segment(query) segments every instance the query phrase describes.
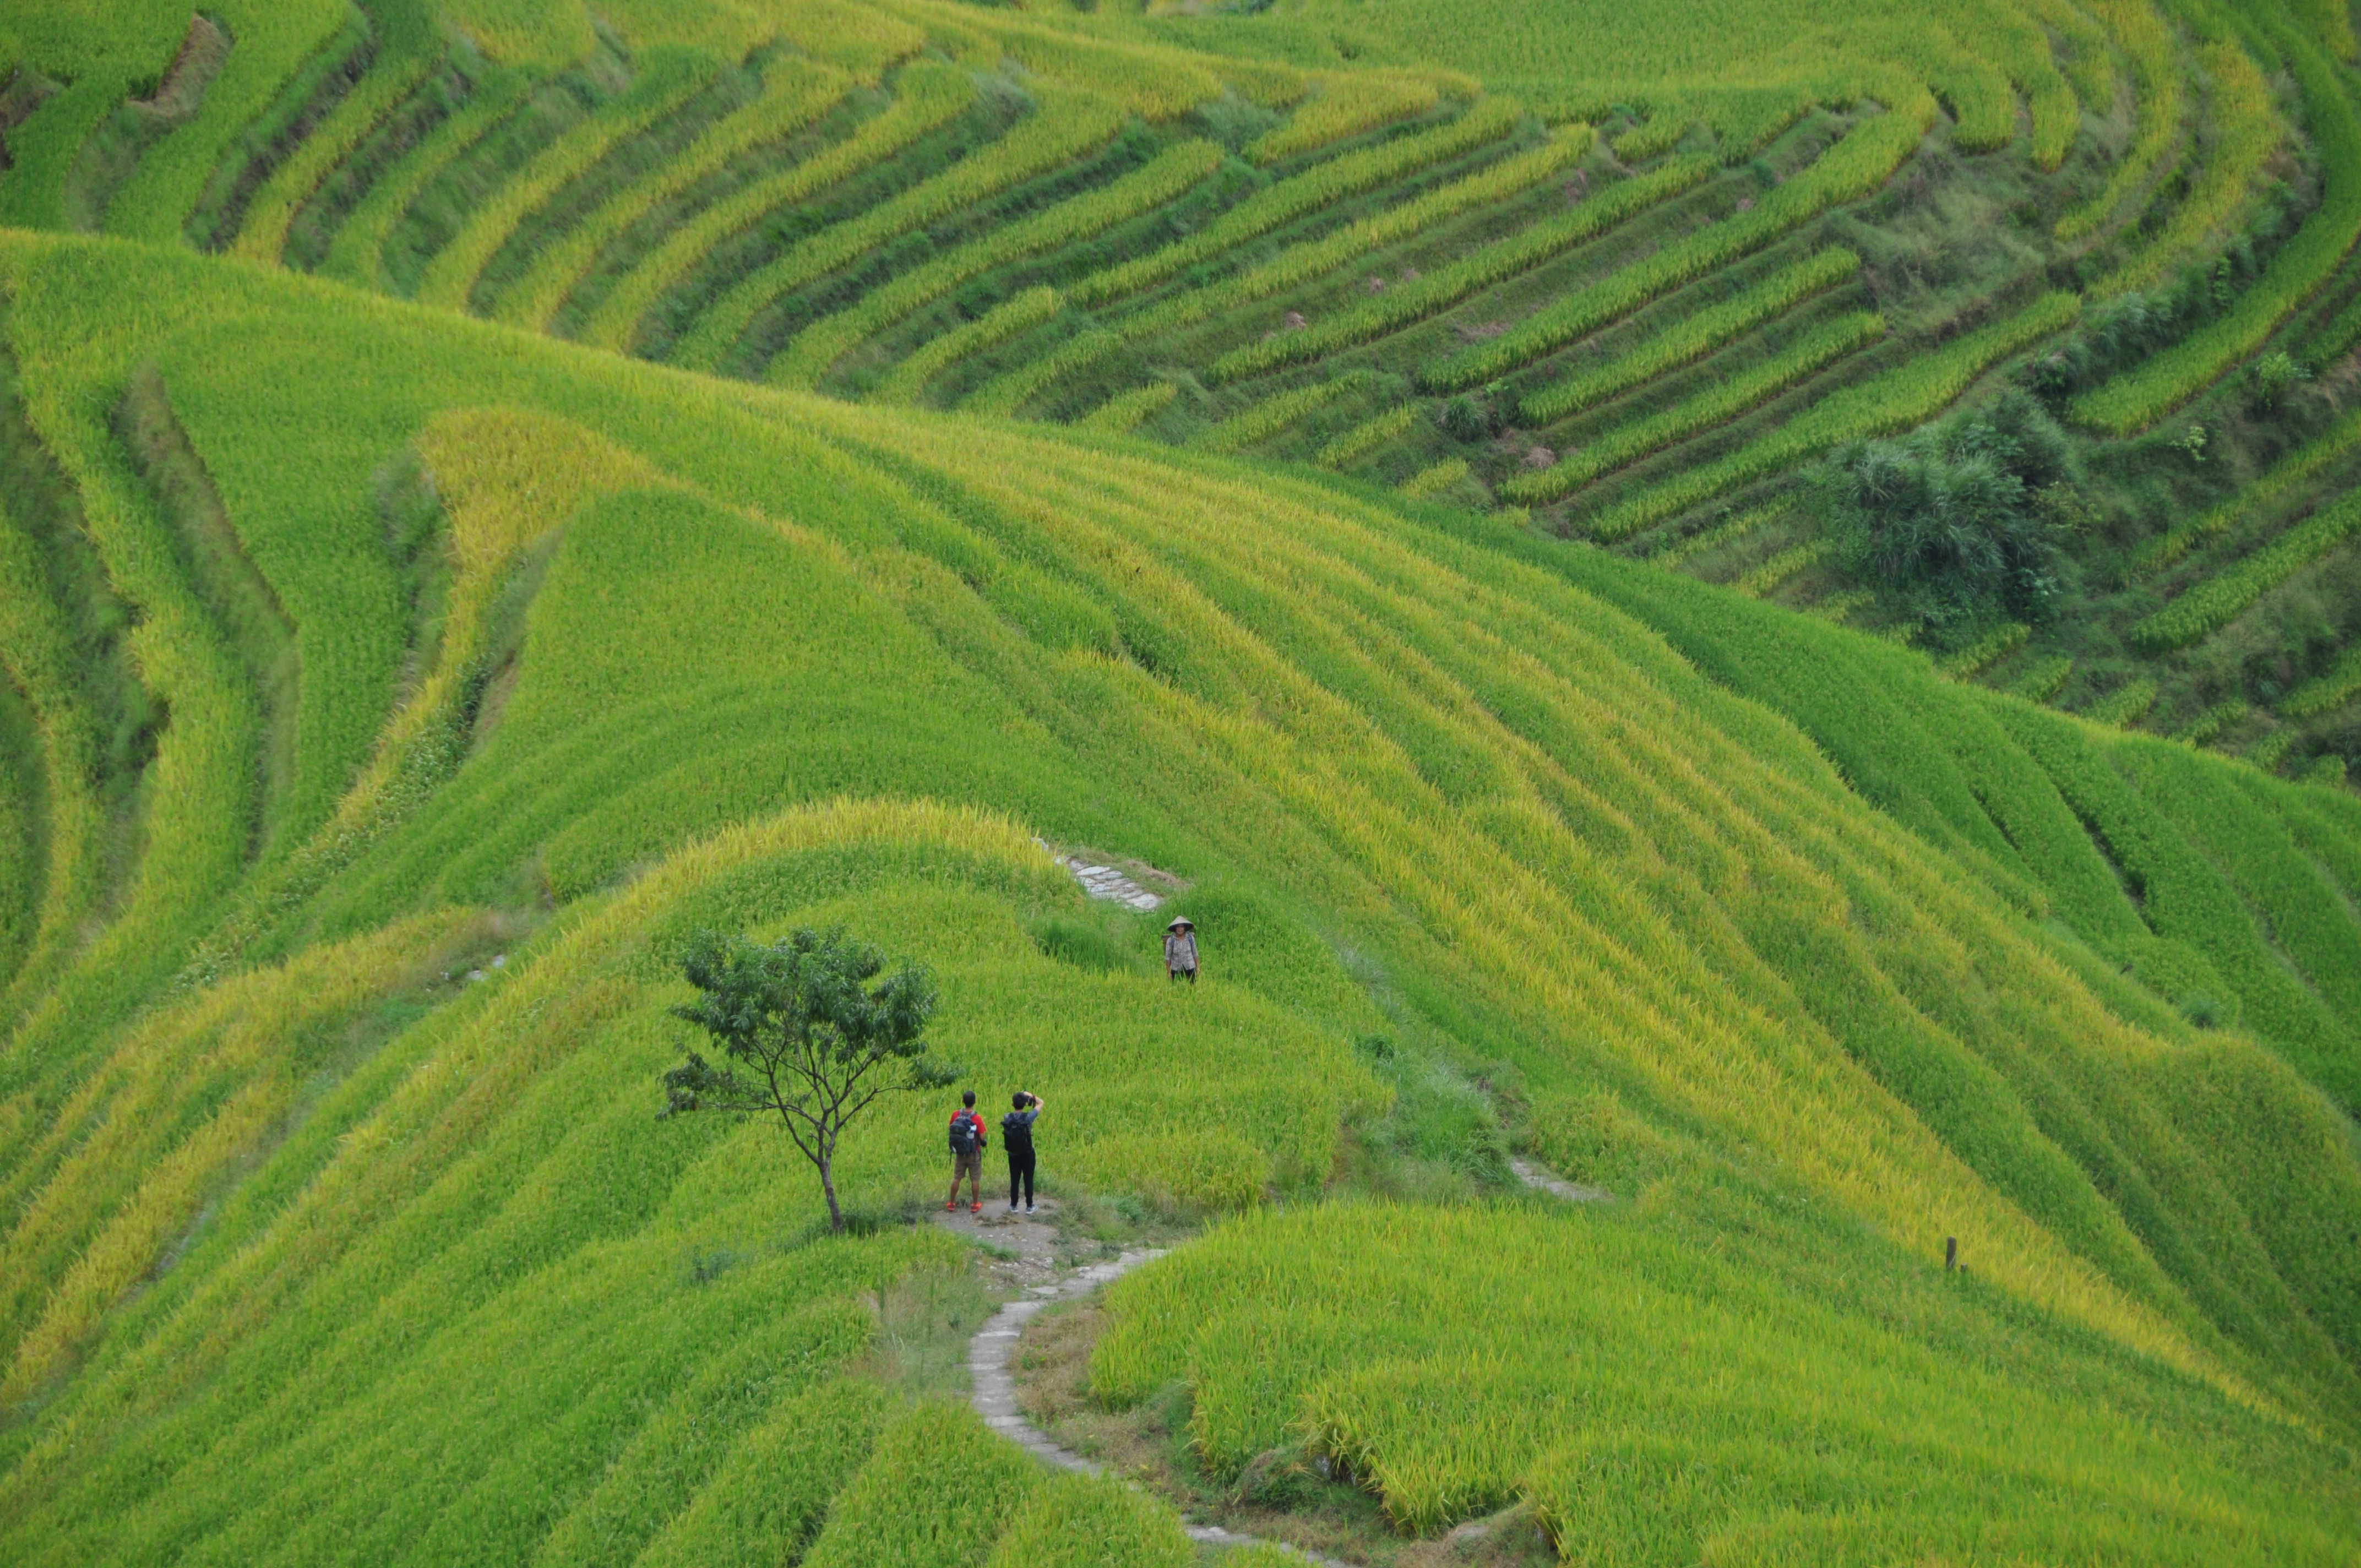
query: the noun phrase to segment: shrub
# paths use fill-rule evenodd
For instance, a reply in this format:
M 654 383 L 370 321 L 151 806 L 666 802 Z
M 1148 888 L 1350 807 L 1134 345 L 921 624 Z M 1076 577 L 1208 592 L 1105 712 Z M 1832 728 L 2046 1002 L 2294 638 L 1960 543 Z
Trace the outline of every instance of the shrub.
M 1442 407 L 1439 422 L 1445 433 L 1463 442 L 1486 441 L 1498 433 L 1499 426 L 1496 411 L 1488 400 L 1462 393 L 1446 400 Z
M 2022 391 L 2004 394 L 1983 417 L 1960 416 L 1896 442 L 1851 444 L 1832 454 L 1819 481 L 1825 506 L 1849 560 L 1903 597 L 1916 617 L 1936 627 L 1959 624 L 1994 615 L 2042 615 L 2057 589 L 2058 545 L 2036 498 L 2045 488 L 2074 481 L 2073 455 L 2062 432 Z

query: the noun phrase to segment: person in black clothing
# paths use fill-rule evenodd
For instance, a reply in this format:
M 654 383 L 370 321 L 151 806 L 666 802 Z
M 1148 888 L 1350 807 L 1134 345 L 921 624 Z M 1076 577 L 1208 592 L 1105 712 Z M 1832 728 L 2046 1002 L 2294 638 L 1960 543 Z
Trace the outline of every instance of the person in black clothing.
M 1025 1212 L 1031 1213 L 1035 1208 L 1033 1189 L 1036 1163 L 1036 1156 L 1032 1137 L 1033 1124 L 1045 1105 L 1038 1097 L 1019 1090 L 1013 1097 L 1013 1110 L 1003 1117 L 1004 1146 L 1006 1152 L 1010 1180 L 1010 1213 L 1016 1212 L 1021 1181 Z

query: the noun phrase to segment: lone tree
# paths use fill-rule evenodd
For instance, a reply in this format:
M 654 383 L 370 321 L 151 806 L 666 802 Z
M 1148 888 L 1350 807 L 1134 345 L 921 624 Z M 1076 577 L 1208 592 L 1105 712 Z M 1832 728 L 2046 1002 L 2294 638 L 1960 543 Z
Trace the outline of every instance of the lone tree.
M 702 1110 L 779 1117 L 798 1148 L 818 1168 L 834 1232 L 845 1229 L 831 1171 L 840 1135 L 853 1118 L 886 1092 L 940 1087 L 956 1080 L 958 1069 L 929 1059 L 923 1032 L 937 1005 L 935 988 L 924 971 L 909 964 L 880 981 L 884 955 L 836 927 L 822 934 L 802 929 L 774 946 L 699 930 L 683 958 L 686 977 L 703 995 L 672 1013 L 708 1030 L 730 1060 L 719 1068 L 694 1052 L 662 1078 L 668 1102 L 661 1116 Z

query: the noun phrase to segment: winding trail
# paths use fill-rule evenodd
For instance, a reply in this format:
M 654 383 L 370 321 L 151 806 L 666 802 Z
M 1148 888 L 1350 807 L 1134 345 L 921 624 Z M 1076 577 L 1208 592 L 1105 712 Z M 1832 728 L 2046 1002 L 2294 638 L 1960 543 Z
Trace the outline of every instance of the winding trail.
M 1103 1465 L 1060 1444 L 1024 1417 L 1010 1362 L 1027 1322 L 1050 1304 L 1084 1296 L 1168 1253 L 1162 1248 L 1125 1250 L 1113 1259 L 1059 1274 L 1053 1262 L 1055 1202 L 1043 1202 L 1043 1212 L 1022 1222 L 999 1220 L 996 1204 L 986 1205 L 994 1219 L 981 1222 L 961 1211 L 937 1215 L 939 1225 L 982 1242 L 989 1227 L 992 1245 L 1016 1255 L 994 1266 L 1006 1279 L 1033 1281 L 998 1309 L 971 1338 L 967 1364 L 972 1378 L 971 1405 L 989 1426 L 1052 1467 L 1097 1476 Z M 1270 1541 L 1184 1519 L 1184 1530 L 1193 1541 L 1227 1548 L 1270 1545 L 1323 1568 L 1354 1568 L 1357 1566 L 1286 1542 Z M 1565 1180 L 1520 1157 L 1510 1166 L 1523 1185 L 1571 1202 L 1611 1201 L 1610 1193 Z

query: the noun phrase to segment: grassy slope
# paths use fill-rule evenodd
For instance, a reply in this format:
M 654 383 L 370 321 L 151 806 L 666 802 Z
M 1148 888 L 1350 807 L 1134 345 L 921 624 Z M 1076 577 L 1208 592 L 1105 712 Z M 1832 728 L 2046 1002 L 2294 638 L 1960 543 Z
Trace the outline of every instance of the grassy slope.
M 2357 833 L 2343 801 L 2119 743 L 1938 682 L 1921 658 L 1839 631 L 1813 632 L 1677 578 L 1344 487 L 1133 445 L 854 408 L 694 379 L 332 289 L 117 247 L 10 238 L 11 335 L 37 429 L 105 477 L 108 404 L 134 367 L 151 363 L 249 551 L 303 637 L 336 625 L 351 656 L 305 662 L 295 775 L 343 788 L 379 732 L 390 748 L 309 844 L 252 872 L 230 907 L 161 885 L 139 931 L 156 974 L 196 953 L 229 979 L 115 1036 L 106 1011 L 52 1016 L 6 1051 L 10 1398 L 0 1527 L 33 1561 L 522 1556 L 613 1481 L 598 1456 L 666 1437 L 648 1420 L 743 1322 L 925 1263 L 918 1239 L 794 1247 L 816 1200 L 764 1133 L 653 1122 L 653 1074 L 677 1045 L 664 952 L 689 925 L 847 920 L 943 974 L 946 1039 L 994 1092 L 1020 1074 L 1061 1110 L 1052 1167 L 1096 1185 L 1221 1201 L 1323 1179 L 1341 1120 L 1382 1098 L 1348 1042 L 1381 1031 L 1512 1064 L 1551 1157 L 1602 1179 L 1678 1146 L 1727 1176 L 1666 1186 L 1629 1221 L 1677 1248 L 1715 1234 L 1719 1182 L 1833 1206 L 1837 1223 L 1746 1223 L 1775 1270 L 1923 1279 L 1945 1234 L 1960 1236 L 1984 1286 L 1960 1344 L 2034 1339 L 2009 1376 L 2067 1390 L 2103 1374 L 2139 1389 L 2092 1415 L 2108 1475 L 2136 1467 L 2122 1420 L 2235 1474 L 2276 1475 L 2320 1530 L 2345 1535 L 2340 1452 L 2239 1413 L 2252 1398 L 2345 1433 L 2361 1409 L 2350 1246 L 2361 1187 L 2339 1101 L 2353 1103 Z M 1217 967 L 1195 993 L 1056 960 L 1027 932 L 1082 911 L 1031 834 L 1131 853 L 1181 874 Z M 413 613 L 381 498 L 406 449 L 434 475 L 456 550 L 446 610 L 399 681 Z M 847 1152 L 847 1186 L 872 1205 L 932 1184 L 936 1108 L 884 1113 Z M 324 1040 L 306 1071 L 232 1040 L 293 1006 Z M 664 1472 L 648 1532 L 739 1474 L 713 1454 Z M 2243 1007 L 2250 1034 L 2191 1030 L 2169 1003 L 2202 986 Z M 175 714 L 176 741 L 226 771 L 251 736 Z M 345 992 L 313 997 L 329 942 L 370 944 Z M 1226 1108 L 1202 1137 L 1142 1135 L 1177 1102 Z

